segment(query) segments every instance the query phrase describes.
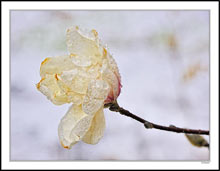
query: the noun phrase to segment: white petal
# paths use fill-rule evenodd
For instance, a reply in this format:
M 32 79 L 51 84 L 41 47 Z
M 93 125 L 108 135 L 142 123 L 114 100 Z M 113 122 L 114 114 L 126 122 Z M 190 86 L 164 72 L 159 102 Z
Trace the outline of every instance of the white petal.
M 114 101 L 118 96 L 120 87 L 119 87 L 120 85 L 119 80 L 116 75 L 117 74 L 114 74 L 108 67 L 104 70 L 103 71 L 102 75 L 104 80 L 108 82 L 111 87 L 113 94 L 114 98 L 113 96 Z
M 70 91 L 73 91 L 80 94 L 86 94 L 86 93 L 90 78 L 88 73 L 85 71 L 81 69 L 76 69 L 72 70 L 63 72 L 62 73 L 60 77 L 62 82 L 68 87 Z
M 84 97 L 83 106 L 83 111 L 89 115 L 94 115 L 104 104 L 104 100 L 106 99 L 109 92 L 110 88 L 107 82 L 106 82 L 102 80 L 92 80 L 88 86 L 88 88 L 86 96 Z
M 54 75 L 44 75 L 46 76 L 42 78 L 40 82 L 36 85 L 39 91 L 43 93 L 46 97 L 54 103 L 54 104 L 59 105 L 70 102 L 67 97 L 65 92 L 61 89 L 57 83 L 56 74 L 52 74 Z
M 120 81 L 120 74 L 116 63 L 114 59 L 110 54 L 108 51 L 106 55 L 108 63 L 110 68 L 117 76 L 117 78 L 118 76 Z M 106 50 L 105 48 L 104 51 Z
M 76 143 L 81 140 L 86 133 L 89 129 L 90 128 L 93 117 L 90 116 L 86 114 L 82 111 L 82 107 L 81 105 L 77 106 L 78 105 L 72 105 L 64 117 L 62 118 L 58 128 L 58 132 L 59 138 L 61 143 L 64 148 L 70 148 Z
M 97 144 L 99 141 L 103 136 L 105 128 L 105 120 L 103 110 L 103 108 L 101 108 L 95 115 L 92 121 L 92 122 L 91 126 L 89 130 L 85 135 L 82 140 L 86 143 L 91 144 Z
M 82 61 L 83 59 L 85 63 L 88 63 L 88 60 L 92 59 L 89 57 L 100 56 L 102 55 L 100 49 L 102 50 L 102 48 L 100 48 L 99 43 L 97 37 L 91 32 L 84 32 L 77 27 L 72 27 L 68 29 L 67 30 L 66 39 L 68 50 L 71 53 L 69 54 L 74 54 L 83 57 L 79 62 L 79 66 L 80 65 L 84 62 Z
M 72 70 L 76 68 L 76 66 L 72 61 L 71 56 L 67 55 L 63 55 L 65 56 L 59 56 L 55 57 L 47 58 L 41 63 L 40 72 L 41 77 L 43 77 L 47 74 L 60 74 L 64 71 Z
M 85 56 L 80 56 L 73 54 L 75 55 L 71 54 L 72 60 L 72 61 L 76 66 L 83 67 L 87 67 L 91 65 L 92 64 L 92 60 L 89 58 Z

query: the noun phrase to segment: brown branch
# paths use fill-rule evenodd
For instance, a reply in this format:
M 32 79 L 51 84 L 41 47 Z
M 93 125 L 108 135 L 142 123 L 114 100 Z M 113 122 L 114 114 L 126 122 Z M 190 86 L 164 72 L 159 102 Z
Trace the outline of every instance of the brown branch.
M 117 101 L 116 100 L 115 102 L 107 105 L 105 105 L 105 107 L 109 107 L 109 110 L 116 112 L 119 112 L 121 114 L 136 120 L 144 124 L 145 128 L 149 129 L 152 128 L 161 130 L 174 132 L 178 133 L 195 134 L 200 134 L 209 135 L 209 131 L 207 130 L 200 130 L 181 128 L 177 127 L 173 125 L 168 126 L 163 126 L 155 124 L 144 119 L 133 114 L 127 110 L 124 109 L 118 105 Z

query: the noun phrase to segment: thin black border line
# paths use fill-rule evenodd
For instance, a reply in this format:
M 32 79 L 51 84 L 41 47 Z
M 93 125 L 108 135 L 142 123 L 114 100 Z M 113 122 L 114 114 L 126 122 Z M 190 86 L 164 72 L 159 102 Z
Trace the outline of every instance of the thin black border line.
M 45 9 L 41 10 L 30 10 L 32 9 L 24 10 L 16 10 L 10 9 L 9 12 L 9 30 L 10 28 L 9 35 L 9 79 L 10 77 L 9 82 L 10 87 L 9 90 L 9 107 L 10 105 L 9 114 L 10 112 L 9 117 L 10 122 L 9 129 L 10 134 L 9 139 L 9 145 L 10 143 L 9 150 L 9 161 L 12 162 L 200 162 L 203 164 L 207 164 L 211 162 L 211 157 L 210 159 L 211 154 L 211 150 L 210 150 L 209 151 L 209 160 L 70 160 L 72 159 L 68 160 L 11 160 L 11 90 L 10 92 L 11 84 L 11 12 L 14 11 L 62 11 L 124 11 L 151 11 L 209 11 L 209 128 L 210 132 L 209 139 L 209 143 L 211 144 L 210 139 L 211 141 L 211 132 L 210 128 L 211 116 L 210 106 L 211 102 L 210 95 L 211 97 L 210 90 L 210 86 L 211 82 L 210 81 L 211 75 L 210 71 L 211 65 L 211 53 L 210 49 L 211 45 L 211 36 L 210 38 L 211 30 L 210 32 L 211 26 L 211 11 L 210 9 L 204 10 L 205 9 L 199 10 L 183 10 L 185 9 L 175 10 L 171 9 L 171 10 L 146 10 L 126 10 L 99 10 L 83 10 L 79 9 L 75 10 L 76 9 L 72 10 L 49 10 Z M 211 149 L 211 145 L 210 147 L 210 149 Z
M 113 9 L 99 9 L 101 10 L 97 9 L 71 9 L 63 10 L 47 9 L 25 9 L 19 10 L 15 9 L 11 9 L 8 11 L 124 11 L 122 12 L 127 11 L 133 11 L 131 12 L 136 11 L 210 11 L 210 9 L 203 9 L 199 10 L 195 9 L 197 10 L 187 9 L 178 9 L 170 10 L 164 9 L 166 10 L 160 9 L 154 9 L 156 10 L 148 9 L 150 10 L 142 9 L 135 10 L 133 9 L 119 9 L 121 10 Z

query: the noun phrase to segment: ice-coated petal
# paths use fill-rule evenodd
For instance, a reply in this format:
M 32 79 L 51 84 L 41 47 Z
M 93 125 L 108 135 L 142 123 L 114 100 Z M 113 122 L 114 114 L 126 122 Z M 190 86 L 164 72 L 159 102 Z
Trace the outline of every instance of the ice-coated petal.
M 85 135 L 82 140 L 86 143 L 91 144 L 97 144 L 99 141 L 103 136 L 105 128 L 105 120 L 103 110 L 103 108 L 100 108 L 95 115 L 92 121 L 91 126 L 87 133 Z
M 108 68 L 110 67 L 104 67 L 104 66 L 103 64 L 102 73 L 103 80 L 107 81 L 111 88 L 111 91 L 109 93 L 108 98 L 114 100 L 117 98 L 120 92 L 120 90 L 121 86 L 120 81 L 116 74 L 114 72 L 113 73 L 111 69 Z
M 63 55 L 65 56 L 59 56 L 55 57 L 47 58 L 41 63 L 40 72 L 41 77 L 45 77 L 46 74 L 60 74 L 64 71 L 72 70 L 76 68 L 76 66 L 72 61 L 72 60 L 71 56 L 67 55 Z
M 89 74 L 85 71 L 79 69 L 75 69 L 75 70 L 64 71 L 60 76 L 61 77 L 61 81 L 63 81 L 66 86 L 68 86 L 70 90 L 75 92 L 78 93 L 82 94 L 86 94 L 87 89 L 90 79 L 90 78 Z
M 106 99 L 109 92 L 110 88 L 107 82 L 106 82 L 102 80 L 92 80 L 88 86 L 88 88 L 86 96 L 84 97 L 83 106 L 83 111 L 89 115 L 94 115 L 104 104 L 104 100 Z
M 54 104 L 59 105 L 70 102 L 67 97 L 65 92 L 61 90 L 58 84 L 57 83 L 56 74 L 52 74 L 54 75 L 45 75 L 41 80 L 36 86 L 39 91 L 43 93 L 46 97 L 54 103 Z
M 72 54 L 76 54 L 83 57 L 87 63 L 88 59 L 89 61 L 91 56 L 100 56 L 100 49 L 98 40 L 97 36 L 97 32 L 92 31 L 90 32 L 86 32 L 81 30 L 76 26 L 77 27 L 72 27 L 67 29 L 66 41 L 67 43 L 68 51 Z
M 102 99 L 97 99 L 86 96 L 84 98 L 83 104 L 82 102 L 83 107 L 83 111 L 89 115 L 93 115 L 92 116 L 103 106 L 104 102 L 104 100 Z
M 111 71 L 118 77 L 119 81 L 121 81 L 121 79 L 119 71 L 116 63 L 114 59 L 110 54 L 104 47 L 103 50 L 103 54 L 106 58 L 108 62 L 108 65 Z
M 56 77 L 57 79 L 57 83 L 60 88 L 64 93 L 65 91 L 66 96 L 68 97 L 68 101 L 74 103 L 72 104 L 78 105 L 82 103 L 83 101 L 83 95 L 78 93 L 74 91 L 66 84 L 65 83 L 58 74 Z
M 65 148 L 70 148 L 76 143 L 81 140 L 89 129 L 90 128 L 93 117 L 92 117 L 88 115 L 82 111 L 82 106 L 80 105 L 72 105 L 66 114 L 61 120 L 58 129 L 58 133 L 61 145 Z
M 91 59 L 85 56 L 80 56 L 73 54 L 69 55 L 72 57 L 72 61 L 76 66 L 83 67 L 87 67 L 91 65 L 92 64 L 92 60 L 89 60 Z
M 97 99 L 105 99 L 109 90 L 109 86 L 107 82 L 103 80 L 91 80 L 90 84 L 88 85 L 87 96 Z

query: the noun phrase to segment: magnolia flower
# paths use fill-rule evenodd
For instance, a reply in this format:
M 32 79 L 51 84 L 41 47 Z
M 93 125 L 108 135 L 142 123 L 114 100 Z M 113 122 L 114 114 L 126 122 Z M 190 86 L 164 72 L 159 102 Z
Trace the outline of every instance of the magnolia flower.
M 36 86 L 38 90 L 44 94 L 50 101 L 56 105 L 59 105 L 67 103 L 73 103 L 66 114 L 61 120 L 58 128 L 58 132 L 61 145 L 65 148 L 71 148 L 76 143 L 81 140 L 89 144 L 96 144 L 103 135 L 105 127 L 105 120 L 103 111 L 104 105 L 112 102 L 116 100 L 120 93 L 121 85 L 121 80 L 117 65 L 112 57 L 106 49 L 106 48 L 101 45 L 97 32 L 93 30 L 89 32 L 81 30 L 77 27 L 72 27 L 67 29 L 66 38 L 67 46 L 69 53 L 68 55 L 47 58 L 41 63 L 40 72 L 41 80 Z

